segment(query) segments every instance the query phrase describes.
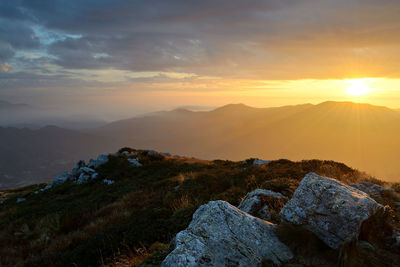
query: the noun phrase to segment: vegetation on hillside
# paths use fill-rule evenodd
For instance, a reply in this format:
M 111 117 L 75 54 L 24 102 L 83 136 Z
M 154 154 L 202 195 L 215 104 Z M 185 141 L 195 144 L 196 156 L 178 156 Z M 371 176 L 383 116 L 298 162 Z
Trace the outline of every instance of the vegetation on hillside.
M 190 158 L 160 155 L 149 155 L 147 151 L 124 148 L 98 169 L 99 178 L 88 183 L 80 185 L 70 182 L 35 195 L 36 190 L 43 188 L 45 184 L 35 185 L 1 192 L 0 199 L 0 266 L 97 266 L 101 265 L 112 266 L 158 266 L 168 252 L 168 244 L 177 232 L 187 227 L 195 210 L 201 205 L 211 200 L 224 200 L 237 206 L 246 193 L 258 188 L 270 189 L 290 197 L 305 174 L 312 172 L 348 183 L 367 181 L 382 184 L 382 182 L 338 162 L 317 160 L 294 162 L 285 159 L 273 161 L 266 165 L 254 166 L 251 159 L 241 162 L 224 161 L 220 160 L 206 161 Z M 143 167 L 132 166 L 128 161 L 128 157 L 138 158 Z M 103 178 L 115 181 L 112 185 L 103 184 Z M 128 156 L 121 154 L 124 150 L 132 153 Z M 25 201 L 17 203 L 17 198 L 25 198 Z

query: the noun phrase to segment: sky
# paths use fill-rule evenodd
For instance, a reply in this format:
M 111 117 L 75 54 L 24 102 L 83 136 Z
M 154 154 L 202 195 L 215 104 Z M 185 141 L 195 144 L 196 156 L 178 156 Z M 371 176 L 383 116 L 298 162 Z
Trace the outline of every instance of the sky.
M 109 119 L 132 116 L 140 113 L 183 106 L 210 108 L 230 103 L 244 103 L 252 106 L 261 107 L 323 102 L 328 100 L 364 102 L 400 109 L 400 2 L 396 0 L 287 0 L 283 1 L 269 0 L 170 0 L 114 1 L 96 0 L 0 0 L 0 99 L 59 109 L 71 114 L 86 113 Z

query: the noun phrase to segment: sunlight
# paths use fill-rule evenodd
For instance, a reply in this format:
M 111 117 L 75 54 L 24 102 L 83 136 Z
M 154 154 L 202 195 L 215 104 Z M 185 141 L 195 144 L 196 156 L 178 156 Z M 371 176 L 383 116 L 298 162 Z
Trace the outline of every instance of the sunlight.
M 372 91 L 372 88 L 370 86 L 370 79 L 366 78 L 364 79 L 354 79 L 346 80 L 346 84 L 348 84 L 346 91 L 347 94 L 354 96 L 363 96 L 367 94 Z

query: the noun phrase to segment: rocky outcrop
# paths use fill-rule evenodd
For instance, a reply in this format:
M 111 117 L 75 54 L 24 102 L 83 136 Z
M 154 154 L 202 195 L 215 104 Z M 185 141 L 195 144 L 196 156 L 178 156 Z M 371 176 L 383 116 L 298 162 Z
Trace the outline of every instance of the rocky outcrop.
M 75 183 L 80 184 L 86 183 L 91 179 L 96 179 L 98 176 L 95 170 L 88 167 L 82 167 L 81 169 L 80 167 L 79 173 L 78 171 L 79 176 L 77 180 L 75 180 Z
M 190 224 L 186 230 L 179 232 L 174 240 L 174 249 L 165 259 L 161 265 L 165 267 L 174 266 L 261 266 L 263 260 L 269 260 L 279 265 L 280 263 L 288 260 L 293 257 L 292 253 L 288 247 L 279 241 L 275 233 L 276 225 L 252 216 L 223 201 L 212 201 L 207 204 L 202 206 L 196 211 Z
M 353 187 L 344 184 L 334 179 L 326 178 L 313 173 L 309 173 L 303 178 L 290 201 L 281 210 L 280 215 L 284 222 L 287 223 L 300 226 L 314 233 L 331 248 L 336 249 L 342 245 L 357 239 L 360 231 L 361 224 L 384 207 L 376 202 L 365 193 Z
M 241 202 L 238 207 L 241 210 L 254 216 L 261 218 L 261 219 L 271 221 L 274 214 L 278 214 L 283 206 L 289 200 L 285 196 L 279 193 L 268 190 L 262 189 L 257 189 L 245 195 L 246 196 Z
M 96 179 L 100 176 L 99 175 L 96 170 L 99 167 L 109 161 L 109 156 L 115 154 L 103 154 L 98 156 L 97 160 L 91 159 L 86 167 L 85 161 L 81 160 L 73 167 L 70 174 L 66 171 L 56 178 L 47 186 L 33 193 L 37 194 L 50 189 L 56 186 L 63 184 L 67 181 L 70 180 L 77 184 L 81 184 L 86 183 L 91 180 Z
M 108 162 L 109 160 L 109 156 L 113 154 L 100 154 L 96 160 L 92 159 L 89 161 L 88 166 L 89 168 L 93 168 L 96 169 L 102 165 Z
M 353 184 L 349 185 L 360 190 L 366 193 L 372 198 L 378 202 L 385 205 L 390 204 L 394 202 L 399 202 L 400 200 L 396 193 L 394 189 L 384 187 L 373 183 L 367 182 L 361 182 L 363 183 Z

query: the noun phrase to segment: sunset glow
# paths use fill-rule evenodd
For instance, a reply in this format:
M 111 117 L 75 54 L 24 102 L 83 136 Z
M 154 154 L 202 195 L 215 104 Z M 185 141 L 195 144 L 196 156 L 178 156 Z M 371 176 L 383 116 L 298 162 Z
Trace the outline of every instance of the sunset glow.
M 368 94 L 372 89 L 369 85 L 369 80 L 367 79 L 351 79 L 353 80 L 349 80 L 345 81 L 350 85 L 347 88 L 347 94 L 354 96 L 362 96 Z

